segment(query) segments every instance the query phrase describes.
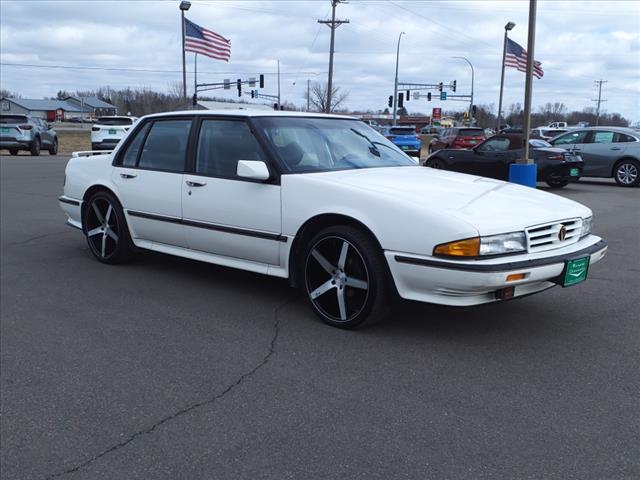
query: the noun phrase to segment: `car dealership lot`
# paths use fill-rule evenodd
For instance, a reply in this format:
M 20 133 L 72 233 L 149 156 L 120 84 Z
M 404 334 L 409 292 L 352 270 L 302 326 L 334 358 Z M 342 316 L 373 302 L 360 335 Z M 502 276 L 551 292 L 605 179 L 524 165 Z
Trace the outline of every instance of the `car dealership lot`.
M 56 198 L 61 194 L 65 157 L 33 156 L 0 157 L 1 195 L 1 270 L 2 478 L 8 478 L 351 478 L 611 478 L 636 478 L 640 473 L 640 405 L 640 323 L 638 317 L 640 189 L 617 188 L 612 180 L 582 181 L 559 192 L 594 209 L 594 231 L 610 242 L 606 259 L 592 268 L 587 282 L 569 289 L 556 289 L 525 299 L 463 310 L 402 303 L 386 322 L 351 332 L 331 328 L 319 322 L 285 281 L 155 254 L 143 254 L 132 264 L 116 267 L 99 264 L 91 256 L 80 233 L 66 226 Z

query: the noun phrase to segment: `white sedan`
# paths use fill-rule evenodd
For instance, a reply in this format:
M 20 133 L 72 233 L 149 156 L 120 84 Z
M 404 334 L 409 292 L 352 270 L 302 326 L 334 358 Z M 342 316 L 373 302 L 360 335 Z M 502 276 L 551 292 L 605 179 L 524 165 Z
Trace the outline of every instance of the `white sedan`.
M 569 286 L 585 280 L 589 267 L 604 257 L 607 243 L 591 233 L 592 211 L 583 205 L 549 193 L 496 180 L 421 167 L 380 134 L 358 120 L 349 117 L 281 112 L 222 111 L 158 113 L 141 119 L 111 154 L 73 157 L 66 166 L 64 195 L 58 198 L 71 226 L 81 229 L 92 253 L 101 263 L 122 263 L 139 248 L 290 279 L 291 284 L 302 288 L 313 310 L 328 324 L 346 328 L 383 316 L 393 297 L 452 306 L 470 306 L 538 293 L 556 285 Z

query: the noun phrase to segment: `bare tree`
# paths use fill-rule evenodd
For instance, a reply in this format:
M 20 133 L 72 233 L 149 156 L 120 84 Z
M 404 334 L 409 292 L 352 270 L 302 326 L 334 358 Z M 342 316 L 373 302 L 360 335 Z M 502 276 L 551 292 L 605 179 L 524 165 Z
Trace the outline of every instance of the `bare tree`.
M 20 94 L 15 92 L 11 92 L 11 91 L 5 89 L 1 89 L 0 92 L 0 98 L 22 98 Z
M 310 96 L 309 100 L 312 106 L 316 111 L 323 112 L 327 111 L 327 95 L 328 87 L 327 83 L 314 83 L 311 87 Z M 342 89 L 334 84 L 332 87 L 330 112 L 334 112 L 347 100 L 349 93 L 341 90 Z

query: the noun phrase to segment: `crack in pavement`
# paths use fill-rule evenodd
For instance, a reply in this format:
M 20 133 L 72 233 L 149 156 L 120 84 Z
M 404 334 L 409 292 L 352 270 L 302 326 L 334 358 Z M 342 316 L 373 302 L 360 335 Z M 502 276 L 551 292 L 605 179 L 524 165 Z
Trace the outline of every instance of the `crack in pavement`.
M 81 463 L 57 473 L 49 474 L 44 480 L 48 480 L 61 477 L 68 474 L 76 472 L 114 451 L 126 446 L 141 436 L 153 433 L 157 428 L 174 419 L 206 405 L 212 404 L 223 397 L 250 377 L 267 364 L 270 358 L 275 352 L 275 348 L 280 332 L 280 311 L 285 307 L 296 300 L 296 298 L 289 298 L 275 308 L 274 312 L 273 335 L 270 342 L 268 350 L 260 362 L 251 369 L 243 374 L 234 382 L 230 384 L 221 392 L 208 399 L 194 403 L 175 412 L 161 419 L 152 425 L 136 432 L 132 434 L 126 439 L 112 446 L 98 454 Z
M 73 230 L 69 229 L 62 231 L 55 232 L 51 232 L 28 238 L 29 239 L 22 240 L 18 242 L 9 243 L 3 246 L 5 247 L 22 245 L 44 238 L 51 236 L 65 234 L 69 233 L 73 233 Z

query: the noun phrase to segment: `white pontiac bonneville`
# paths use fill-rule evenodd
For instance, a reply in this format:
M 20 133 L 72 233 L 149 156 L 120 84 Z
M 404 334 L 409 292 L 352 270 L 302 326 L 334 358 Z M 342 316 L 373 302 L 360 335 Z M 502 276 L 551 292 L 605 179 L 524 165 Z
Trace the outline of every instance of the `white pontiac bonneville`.
M 383 136 L 357 119 L 342 116 L 241 110 L 237 111 L 191 111 L 150 115 L 141 119 L 111 154 L 72 157 L 66 166 L 64 194 L 58 199 L 70 225 L 82 230 L 93 255 L 103 263 L 118 263 L 130 258 L 135 249 L 146 249 L 289 279 L 292 285 L 302 287 L 313 310 L 329 325 L 352 328 L 367 319 L 383 316 L 392 296 L 450 306 L 469 306 L 534 294 L 557 285 L 568 286 L 585 280 L 589 266 L 603 258 L 607 243 L 591 233 L 592 211 L 579 203 L 545 192 L 500 181 L 419 166 Z

